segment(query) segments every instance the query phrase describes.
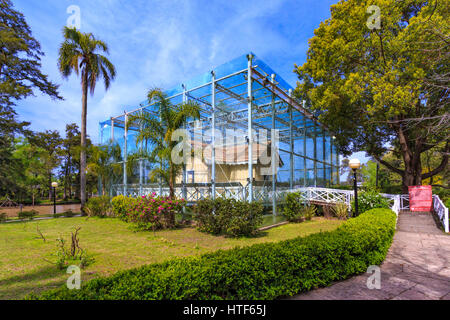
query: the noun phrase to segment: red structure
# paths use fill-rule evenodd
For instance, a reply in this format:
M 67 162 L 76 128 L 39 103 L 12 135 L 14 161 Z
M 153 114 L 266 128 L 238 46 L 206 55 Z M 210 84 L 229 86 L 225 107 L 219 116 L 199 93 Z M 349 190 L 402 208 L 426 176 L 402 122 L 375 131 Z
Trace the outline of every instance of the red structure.
M 409 186 L 409 202 L 411 211 L 427 211 L 425 212 L 431 211 L 432 205 L 432 188 L 429 184 L 425 186 Z

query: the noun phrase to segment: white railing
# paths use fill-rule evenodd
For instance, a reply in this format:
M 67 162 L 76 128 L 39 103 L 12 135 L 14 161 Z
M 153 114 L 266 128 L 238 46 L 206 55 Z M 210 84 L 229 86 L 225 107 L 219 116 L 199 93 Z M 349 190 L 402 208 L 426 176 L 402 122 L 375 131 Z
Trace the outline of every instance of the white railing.
M 401 209 L 401 197 L 400 195 L 396 195 L 394 198 L 390 198 L 393 200 L 393 203 L 391 209 L 392 210 L 396 213 L 397 217 Z
M 286 190 L 285 189 L 284 193 L 288 193 L 295 192 L 300 194 L 301 199 L 307 202 L 320 202 L 329 204 L 340 203 L 345 203 L 351 211 L 351 204 L 354 196 L 354 192 L 350 190 L 333 189 L 329 188 L 313 187 L 300 187 L 292 189 Z
M 449 208 L 447 208 L 439 197 L 438 195 L 433 195 L 433 207 L 434 211 L 438 216 L 440 220 L 444 227 L 445 232 L 449 234 Z

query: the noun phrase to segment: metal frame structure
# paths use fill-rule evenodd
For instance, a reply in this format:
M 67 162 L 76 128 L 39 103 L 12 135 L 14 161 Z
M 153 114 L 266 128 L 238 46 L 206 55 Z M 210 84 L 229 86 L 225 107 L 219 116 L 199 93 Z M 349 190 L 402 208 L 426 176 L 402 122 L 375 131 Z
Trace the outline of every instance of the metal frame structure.
M 188 121 L 185 126 L 194 138 L 201 133 L 203 142 L 211 146 L 210 181 L 199 183 L 186 181 L 189 173 L 184 170 L 182 180 L 176 189 L 177 195 L 192 202 L 205 197 L 230 196 L 251 201 L 260 200 L 272 208 L 276 215 L 276 205 L 280 192 L 294 188 L 311 186 L 326 187 L 339 183 L 339 155 L 333 142 L 334 138 L 325 126 L 319 122 L 316 115 L 305 107 L 303 103 L 292 96 L 293 88 L 251 52 L 220 66 L 215 69 L 165 92 L 174 105 L 193 100 L 201 105 L 201 132 L 196 132 L 196 122 Z M 146 159 L 139 160 L 139 167 L 131 176 L 126 173 L 126 164 L 128 155 L 146 146 L 136 144 L 135 135 L 139 129 L 127 125 L 129 115 L 144 111 L 157 116 L 160 110 L 156 102 L 143 102 L 136 110 L 119 115 L 100 123 L 100 136 L 102 145 L 112 140 L 122 147 L 123 173 L 113 185 L 109 186 L 110 194 L 142 195 L 151 192 L 166 194 L 168 190 L 161 181 L 155 184 L 148 184 L 148 174 L 154 164 L 149 163 Z M 235 134 L 235 140 L 245 137 L 247 156 L 248 177 L 246 183 L 238 183 L 231 181 L 224 183 L 216 180 L 220 167 L 216 165 L 216 150 L 220 142 L 216 141 L 216 131 L 227 135 L 229 130 L 240 130 L 241 135 Z M 278 153 L 283 165 L 276 173 L 273 165 L 271 174 L 263 181 L 255 181 L 255 165 L 253 160 L 254 148 L 262 139 L 261 130 L 267 130 L 272 141 L 277 141 L 270 133 L 279 137 Z M 275 155 L 272 151 L 271 159 L 273 164 Z

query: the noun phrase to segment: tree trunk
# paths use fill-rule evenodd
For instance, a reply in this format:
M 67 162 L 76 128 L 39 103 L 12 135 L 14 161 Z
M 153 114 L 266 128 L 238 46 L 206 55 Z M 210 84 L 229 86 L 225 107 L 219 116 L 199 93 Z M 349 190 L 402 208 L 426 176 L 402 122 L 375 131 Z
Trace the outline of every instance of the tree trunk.
M 67 188 L 68 172 L 68 162 L 66 161 L 64 176 L 64 200 L 67 200 Z
M 88 83 L 87 72 L 85 71 L 83 75 L 82 86 L 82 108 L 81 131 L 81 143 L 80 166 L 80 189 L 81 211 L 84 215 L 84 209 L 86 202 L 86 135 L 87 109 L 87 105 Z
M 49 173 L 48 174 L 49 178 L 48 182 L 49 184 L 49 201 L 53 200 L 52 199 L 52 176 L 51 172 Z
M 408 187 L 410 186 L 421 185 L 422 183 L 422 169 L 420 157 L 420 153 L 417 157 L 412 157 L 412 159 L 408 162 L 405 161 L 405 170 L 402 179 L 402 190 L 404 194 L 408 194 Z

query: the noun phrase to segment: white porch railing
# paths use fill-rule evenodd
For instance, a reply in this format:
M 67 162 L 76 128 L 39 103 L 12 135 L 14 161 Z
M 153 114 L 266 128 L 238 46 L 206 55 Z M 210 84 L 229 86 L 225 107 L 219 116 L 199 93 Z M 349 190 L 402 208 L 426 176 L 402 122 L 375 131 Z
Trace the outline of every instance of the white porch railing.
M 433 207 L 434 211 L 438 216 L 440 220 L 444 227 L 445 232 L 449 234 L 449 208 L 447 208 L 439 197 L 438 195 L 433 195 Z

